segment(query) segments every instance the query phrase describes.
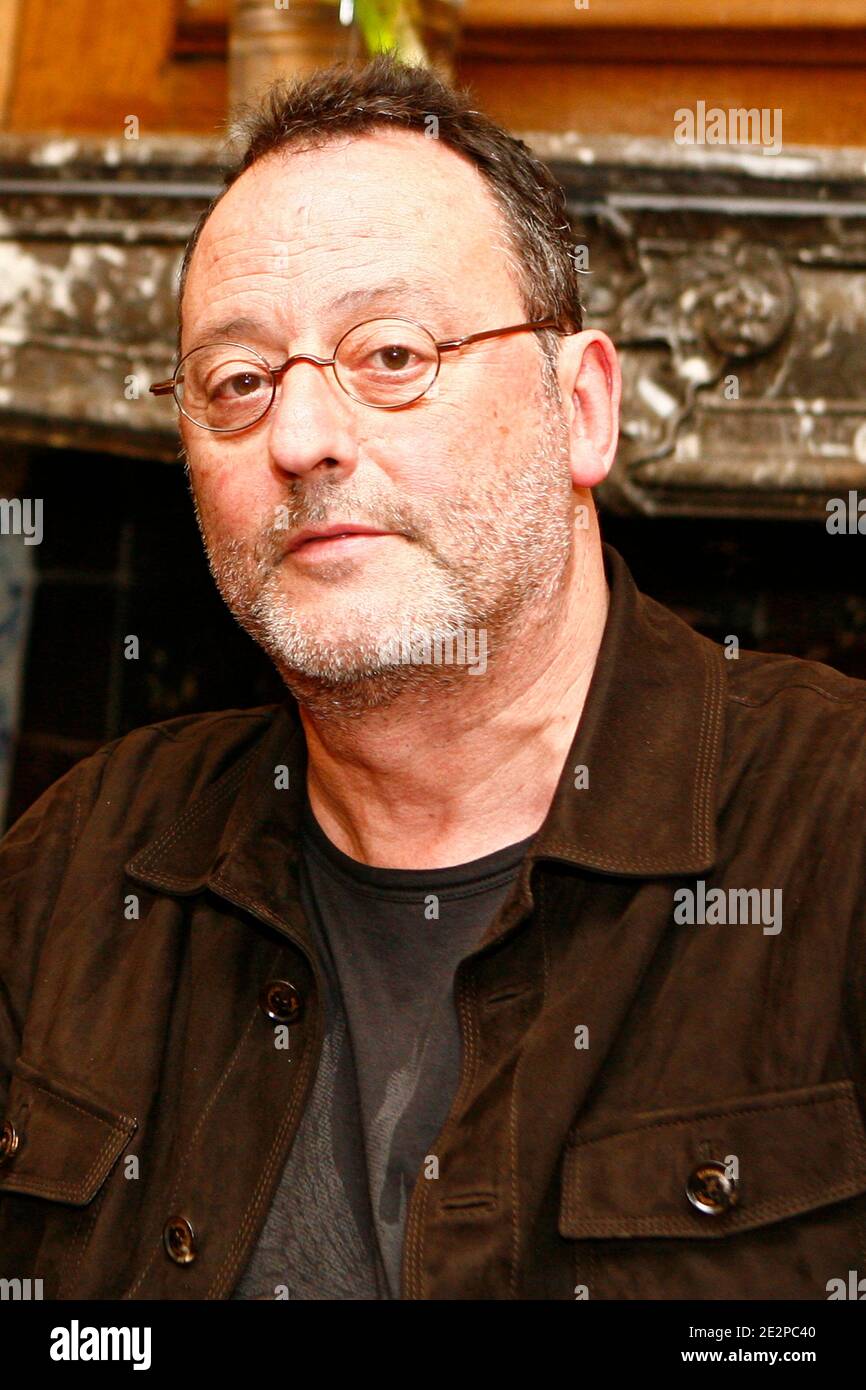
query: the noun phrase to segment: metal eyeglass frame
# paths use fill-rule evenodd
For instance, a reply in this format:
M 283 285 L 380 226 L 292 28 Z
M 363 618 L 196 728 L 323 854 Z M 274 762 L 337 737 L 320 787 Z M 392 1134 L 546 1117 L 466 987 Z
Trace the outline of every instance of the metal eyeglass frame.
M 277 384 L 286 371 L 297 362 L 303 361 L 322 367 L 334 367 L 334 376 L 343 391 L 353 399 L 371 408 L 385 410 L 396 410 L 412 404 L 426 394 L 437 380 L 441 366 L 442 353 L 459 350 L 468 344 L 523 331 L 550 328 L 566 337 L 572 331 L 566 328 L 554 317 L 475 333 L 456 339 L 436 341 L 424 326 L 416 321 L 402 317 L 383 319 L 376 317 L 355 325 L 342 335 L 331 358 L 322 358 L 309 353 L 298 353 L 288 357 L 281 366 L 272 367 L 260 353 L 244 344 L 227 341 L 224 345 L 239 347 L 259 359 L 270 373 L 272 384 L 271 398 L 263 411 L 254 419 L 240 426 L 216 427 L 205 425 L 186 413 L 176 391 L 178 375 L 186 359 L 203 346 L 217 346 L 217 344 L 206 344 L 192 349 L 180 359 L 171 378 L 151 385 L 148 390 L 155 395 L 172 394 L 181 413 L 195 425 L 210 432 L 239 432 L 260 422 L 269 412 L 275 398 Z M 394 404 L 378 405 L 356 395 L 345 386 L 336 370 L 336 361 L 342 341 L 359 328 L 378 321 L 408 323 L 424 332 L 432 341 L 437 351 L 436 370 L 431 380 L 414 398 Z

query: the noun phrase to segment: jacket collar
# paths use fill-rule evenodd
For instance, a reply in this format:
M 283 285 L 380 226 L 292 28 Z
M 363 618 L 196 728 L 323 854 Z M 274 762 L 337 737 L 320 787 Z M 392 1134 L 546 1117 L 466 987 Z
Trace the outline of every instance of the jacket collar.
M 724 728 L 725 659 L 721 647 L 700 635 L 668 609 L 639 591 L 621 555 L 606 543 L 603 550 L 610 595 L 608 616 L 581 719 L 547 816 L 529 853 L 535 858 L 553 858 L 610 874 L 647 876 L 690 875 L 711 868 L 716 856 L 716 803 Z M 586 768 L 586 786 L 576 786 L 575 768 Z
M 715 812 L 723 729 L 724 658 L 720 647 L 699 635 L 667 609 L 639 592 L 620 554 L 606 544 L 602 547 L 611 596 L 605 628 L 581 719 L 547 815 L 528 852 L 527 861 L 555 859 L 607 874 L 638 876 L 690 875 L 712 868 L 716 851 Z M 261 741 L 127 862 L 126 871 L 134 879 L 164 891 L 188 895 L 209 887 L 281 927 L 293 924 L 304 935 L 303 919 L 295 907 L 299 830 L 306 780 L 306 744 L 295 701 L 290 697 L 277 707 Z

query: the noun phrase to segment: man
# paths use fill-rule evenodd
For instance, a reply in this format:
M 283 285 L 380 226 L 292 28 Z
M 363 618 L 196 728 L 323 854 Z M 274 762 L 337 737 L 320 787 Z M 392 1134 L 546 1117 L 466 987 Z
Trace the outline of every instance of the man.
M 866 1261 L 863 853 L 866 687 L 814 662 L 721 649 L 637 590 L 621 558 L 601 542 L 591 492 L 614 462 L 621 383 L 615 350 L 603 333 L 582 327 L 562 192 L 529 152 L 429 74 L 379 58 L 362 71 L 333 69 L 271 94 L 248 118 L 246 153 L 190 241 L 181 284 L 180 362 L 172 382 L 194 502 L 213 575 L 231 611 L 270 654 L 290 693 L 283 705 L 186 717 L 132 732 L 78 765 L 27 812 L 2 842 L 0 1274 L 44 1279 L 46 1297 L 196 1299 L 821 1298 Z

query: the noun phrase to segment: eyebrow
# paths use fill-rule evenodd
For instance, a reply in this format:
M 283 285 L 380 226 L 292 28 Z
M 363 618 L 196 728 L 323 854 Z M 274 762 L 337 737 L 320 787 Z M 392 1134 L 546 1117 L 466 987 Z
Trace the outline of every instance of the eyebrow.
M 433 283 L 422 281 L 412 281 L 399 277 L 372 287 L 363 287 L 345 291 L 333 298 L 327 306 L 329 311 L 346 309 L 364 304 L 371 304 L 381 299 L 401 296 L 435 309 L 444 309 L 450 307 L 448 301 Z M 235 333 L 250 333 L 264 338 L 275 331 L 262 321 L 250 316 L 236 316 L 208 326 L 193 338 L 192 348 L 214 342 L 230 340 Z

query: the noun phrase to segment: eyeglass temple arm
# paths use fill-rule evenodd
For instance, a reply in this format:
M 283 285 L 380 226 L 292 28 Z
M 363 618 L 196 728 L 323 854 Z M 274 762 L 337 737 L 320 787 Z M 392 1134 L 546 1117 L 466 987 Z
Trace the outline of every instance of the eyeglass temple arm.
M 552 328 L 562 335 L 567 335 L 569 330 L 562 326 L 557 318 L 551 318 L 539 321 L 530 321 L 517 325 L 474 333 L 458 339 L 444 341 L 436 343 L 440 351 L 455 350 L 465 345 L 478 341 L 497 337 L 527 329 L 539 329 L 547 327 Z
M 157 395 L 164 395 L 172 393 L 174 386 L 174 379 L 153 384 L 149 388 L 150 393 Z

